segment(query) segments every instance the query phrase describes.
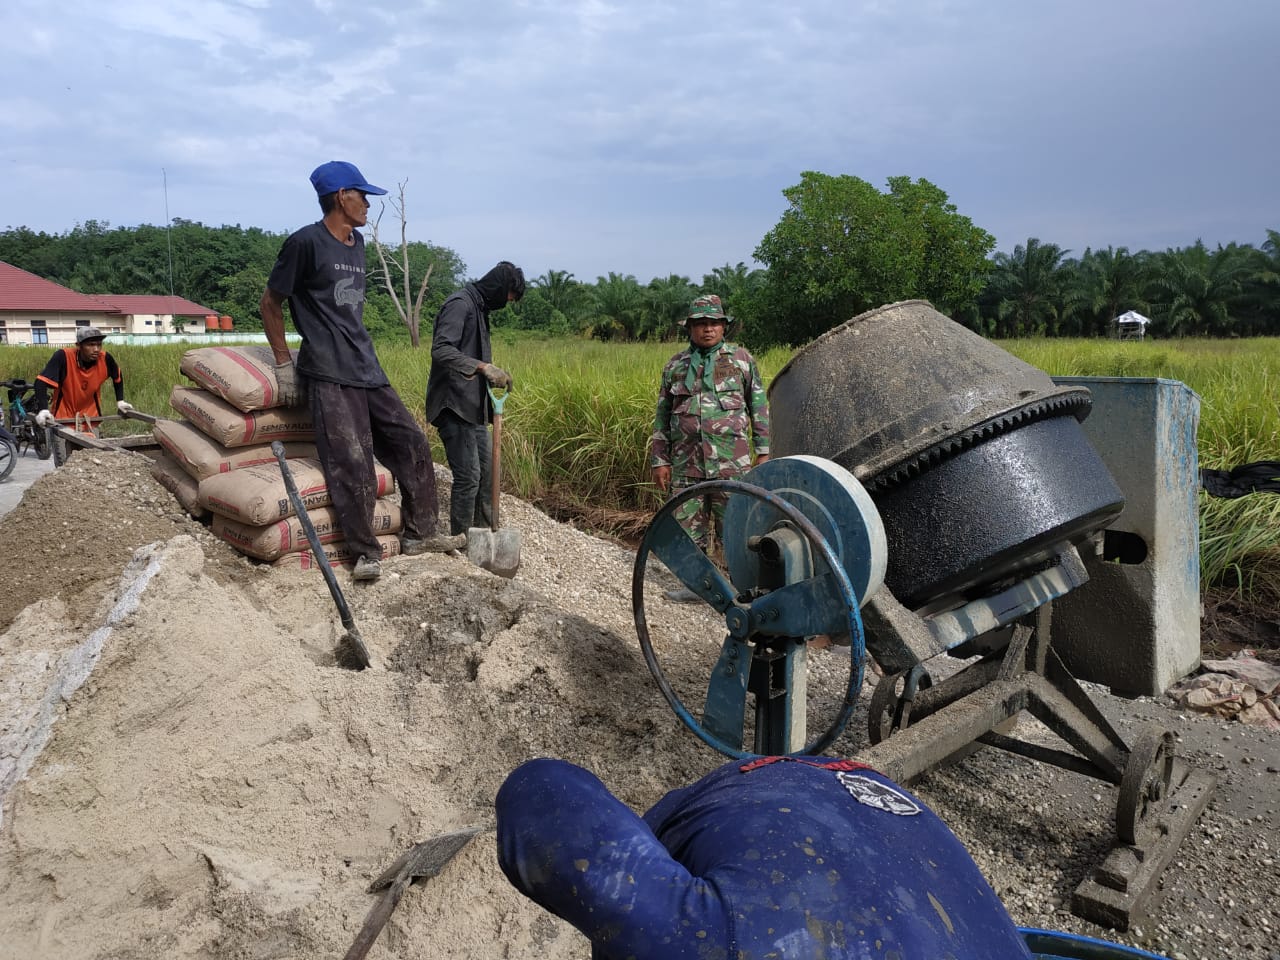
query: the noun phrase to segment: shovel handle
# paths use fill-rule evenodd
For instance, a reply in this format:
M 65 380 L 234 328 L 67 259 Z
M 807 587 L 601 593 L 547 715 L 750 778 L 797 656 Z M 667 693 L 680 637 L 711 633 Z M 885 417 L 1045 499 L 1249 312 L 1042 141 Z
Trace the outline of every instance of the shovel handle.
M 349 630 L 354 626 L 354 620 L 339 587 L 327 556 L 297 488 L 286 458 L 286 451 L 281 441 L 273 441 L 271 449 L 277 460 L 287 494 L 314 554 L 339 613 L 343 626 Z
M 509 388 L 500 395 L 491 387 L 486 389 L 493 406 L 493 427 L 491 441 L 491 531 L 499 530 L 500 476 L 502 425 L 503 407 L 510 394 Z
M 353 617 L 338 584 L 331 565 L 297 488 L 286 458 L 286 449 L 280 441 L 272 441 L 271 449 L 277 460 L 288 497 L 292 504 L 339 613 L 340 619 L 356 651 L 356 657 L 362 668 L 370 666 L 371 661 L 369 653 L 355 625 Z
M 345 956 L 343 960 L 364 960 L 412 880 L 410 865 L 406 864 L 399 874 L 369 912 L 360 931 Z
M 500 487 L 500 455 L 502 432 L 502 416 L 500 412 L 495 411 L 493 421 L 493 428 L 491 440 L 491 530 L 496 531 L 499 527 Z

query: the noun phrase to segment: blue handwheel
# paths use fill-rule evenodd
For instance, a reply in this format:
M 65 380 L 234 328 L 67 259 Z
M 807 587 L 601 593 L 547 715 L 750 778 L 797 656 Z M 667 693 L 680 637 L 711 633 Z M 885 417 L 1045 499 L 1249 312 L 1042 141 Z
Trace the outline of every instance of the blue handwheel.
M 782 493 L 742 481 L 718 479 L 693 486 L 672 497 L 655 515 L 638 549 L 633 572 L 633 613 L 643 656 L 665 699 L 684 724 L 707 745 L 730 757 L 755 756 L 730 739 L 735 724 L 740 731 L 746 708 L 746 683 L 756 638 L 790 637 L 799 642 L 811 635 L 848 635 L 850 642 L 850 668 L 848 682 L 840 709 L 829 727 L 794 754 L 811 755 L 823 752 L 845 729 L 861 689 L 866 656 L 859 597 L 842 559 L 817 524 Z M 665 675 L 653 650 L 644 603 L 644 587 L 650 554 L 657 558 L 685 585 L 725 618 L 727 634 L 721 656 L 712 675 L 701 722 L 680 699 Z M 749 564 L 729 560 L 731 574 L 728 578 L 692 539 L 674 516 L 683 503 L 710 493 L 726 493 L 726 558 L 753 537 L 785 524 L 802 534 L 814 557 L 812 576 L 760 594 Z M 874 591 L 884 574 L 883 546 L 868 550 L 866 568 L 857 579 Z M 749 522 L 730 531 L 729 512 L 739 499 L 763 508 L 749 513 Z M 884 535 L 873 505 L 868 526 L 878 529 L 881 546 Z M 831 530 L 843 544 L 848 530 Z M 760 472 L 774 460 L 755 469 Z

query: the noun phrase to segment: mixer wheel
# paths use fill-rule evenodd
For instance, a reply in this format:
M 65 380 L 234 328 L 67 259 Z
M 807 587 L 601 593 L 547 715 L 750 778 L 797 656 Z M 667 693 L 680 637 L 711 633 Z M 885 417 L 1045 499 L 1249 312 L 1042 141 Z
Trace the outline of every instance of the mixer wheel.
M 894 733 L 907 727 L 910 722 L 911 702 L 901 695 L 906 685 L 907 671 L 894 675 L 885 675 L 877 684 L 870 699 L 868 709 L 868 732 L 870 743 L 874 745 L 884 741 Z M 933 683 L 926 672 L 921 678 L 918 690 L 928 689 Z
M 1120 784 L 1117 808 L 1117 834 L 1122 842 L 1133 845 L 1140 845 L 1151 831 L 1158 828 L 1159 814 L 1167 808 L 1175 760 L 1174 734 L 1158 726 L 1150 726 L 1139 736 L 1131 750 Z

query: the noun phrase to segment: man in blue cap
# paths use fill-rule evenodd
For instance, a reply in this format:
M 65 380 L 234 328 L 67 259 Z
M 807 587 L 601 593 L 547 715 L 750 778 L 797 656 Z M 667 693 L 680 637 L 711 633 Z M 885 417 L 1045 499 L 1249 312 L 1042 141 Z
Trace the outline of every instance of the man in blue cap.
M 274 355 L 276 379 L 285 405 L 300 405 L 305 392 L 315 427 L 317 449 L 338 521 L 356 562 L 352 578 L 366 582 L 379 578 L 381 550 L 371 521 L 377 493 L 374 457 L 390 471 L 400 488 L 404 526 L 401 541 L 402 553 L 442 552 L 465 547 L 465 536 L 451 537 L 437 533 L 438 503 L 433 462 L 428 440 L 389 383 L 362 320 L 366 283 L 366 261 L 363 237 L 356 228 L 366 225 L 370 195 L 386 195 L 386 190 L 368 183 L 353 163 L 332 160 L 317 167 L 310 176 L 324 217 L 286 238 L 259 303 L 264 329 Z M 285 299 L 302 342 L 295 365 L 286 342 L 283 309 Z

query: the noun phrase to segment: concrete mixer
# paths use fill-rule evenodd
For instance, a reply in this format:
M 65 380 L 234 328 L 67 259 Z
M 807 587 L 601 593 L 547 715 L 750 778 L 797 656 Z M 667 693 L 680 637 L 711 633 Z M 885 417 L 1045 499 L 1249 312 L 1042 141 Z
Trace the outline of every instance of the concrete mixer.
M 1073 912 L 1102 924 L 1125 929 L 1148 911 L 1160 874 L 1208 802 L 1215 778 L 1177 758 L 1172 731 L 1152 726 L 1127 743 L 1065 665 L 1072 658 L 1053 631 L 1053 601 L 1087 595 L 1091 569 L 1108 562 L 1106 533 L 1125 507 L 1125 495 L 1081 426 L 1093 406 L 1089 388 L 1080 381 L 1059 383 L 918 301 L 906 301 L 855 317 L 797 352 L 770 385 L 774 457 L 737 480 L 708 481 L 676 495 L 656 514 L 638 550 L 633 577 L 633 610 L 642 652 L 664 696 L 686 726 L 711 747 L 727 755 L 822 753 L 838 741 L 858 705 L 868 654 L 883 674 L 867 704 L 868 746 L 852 755 L 903 783 L 985 744 L 1117 786 L 1116 841 L 1109 855 L 1073 895 Z M 700 704 L 688 705 L 665 675 L 650 634 L 643 593 L 653 557 L 723 617 L 726 631 Z M 849 646 L 849 672 L 831 719 L 810 732 L 808 640 L 818 636 L 842 638 Z M 727 494 L 722 559 L 707 557 L 673 517 L 681 503 L 712 492 Z M 1061 749 L 1013 736 L 1015 720 L 1025 711 L 1063 741 Z M 1182 475 L 1195 477 L 1194 419 L 1180 453 Z

